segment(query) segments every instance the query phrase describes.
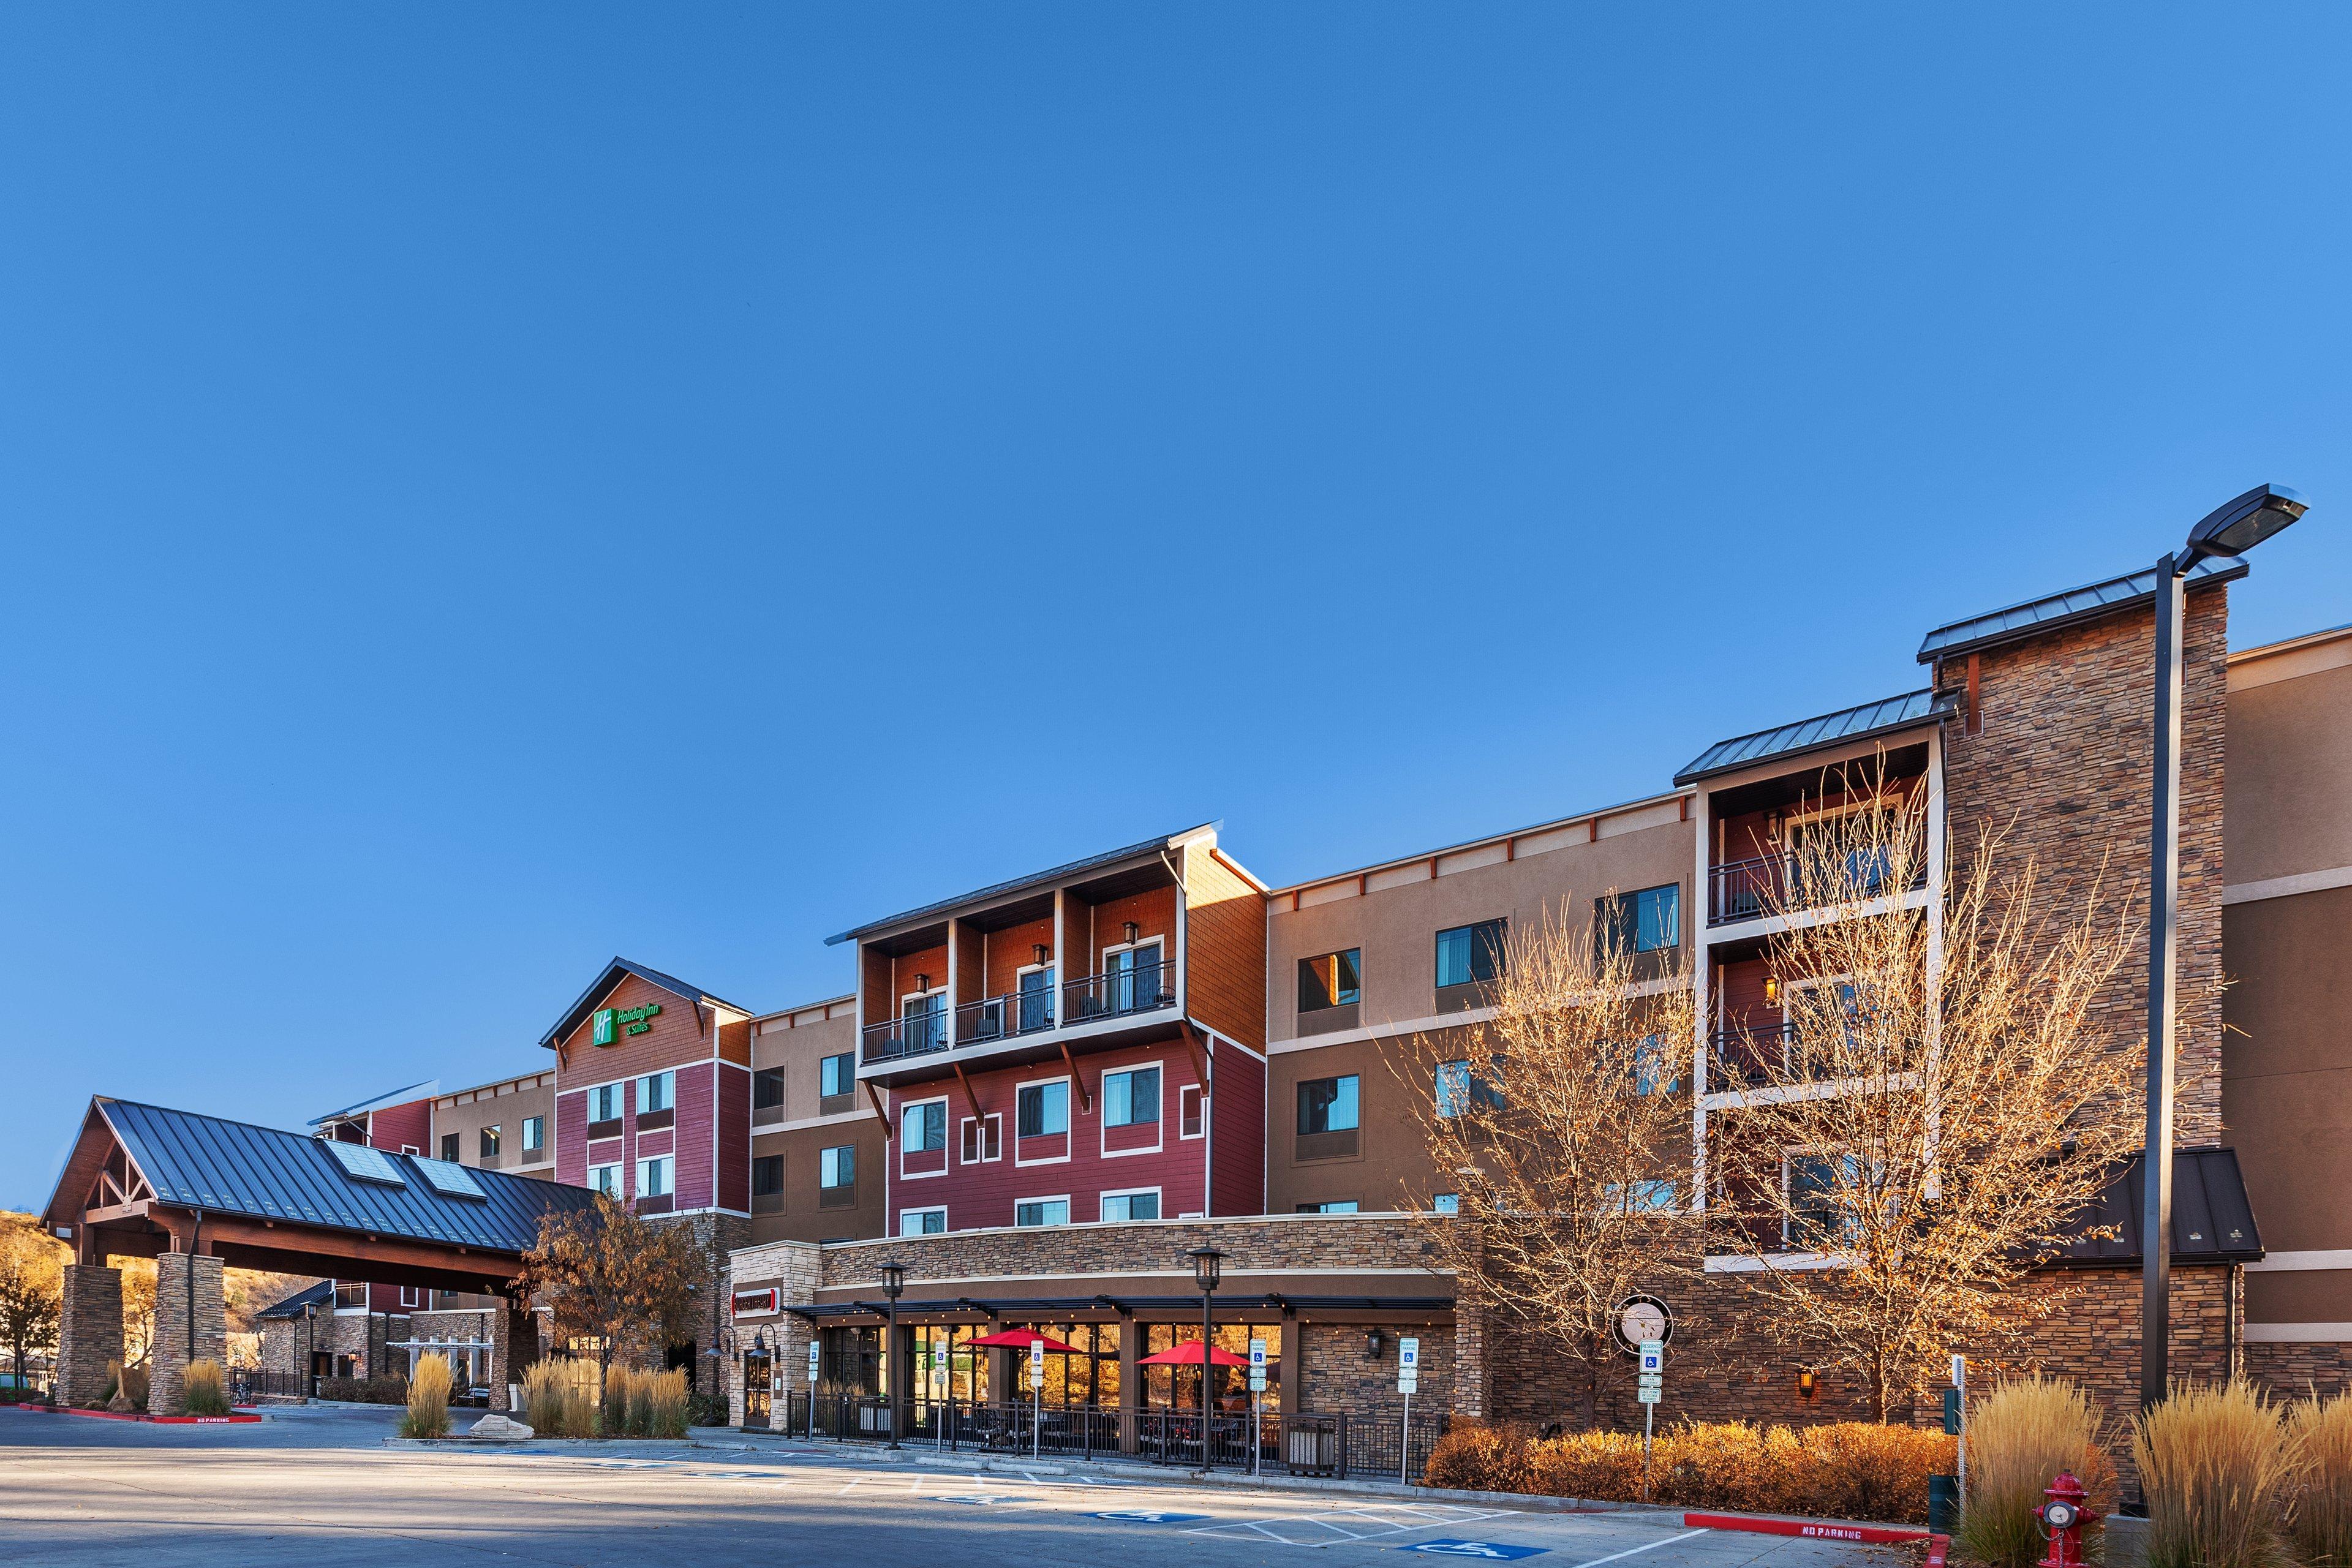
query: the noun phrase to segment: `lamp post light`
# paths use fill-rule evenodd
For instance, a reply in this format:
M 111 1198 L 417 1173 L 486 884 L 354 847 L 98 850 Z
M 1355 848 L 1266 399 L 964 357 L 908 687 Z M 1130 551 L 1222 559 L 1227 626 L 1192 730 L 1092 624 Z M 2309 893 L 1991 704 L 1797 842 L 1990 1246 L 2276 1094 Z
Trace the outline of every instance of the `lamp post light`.
M 896 1331 L 897 1302 L 904 1288 L 905 1267 L 894 1260 L 881 1265 L 884 1293 L 887 1300 L 887 1310 L 885 1352 L 882 1361 L 888 1414 L 888 1448 L 898 1449 L 899 1414 L 898 1393 L 900 1360 Z
M 1202 1296 L 1202 1326 L 1201 1376 L 1202 1448 L 1199 1476 L 1206 1477 L 1210 1468 L 1210 1436 L 1212 1415 L 1211 1383 L 1213 1342 L 1213 1296 L 1221 1280 L 1223 1253 L 1213 1247 L 1204 1246 L 1191 1252 L 1196 1280 Z
M 2168 1289 L 2177 997 L 2177 963 L 2184 609 L 2187 574 L 2203 559 L 2239 556 L 2301 518 L 2307 504 L 2291 489 L 2263 484 L 2215 509 L 2192 528 L 2182 549 L 2159 558 L 2155 572 L 2156 669 L 2154 715 L 2148 973 L 2147 986 L 2147 1050 L 2144 1171 L 2141 1408 L 2148 1410 L 2165 1399 L 2168 1382 Z

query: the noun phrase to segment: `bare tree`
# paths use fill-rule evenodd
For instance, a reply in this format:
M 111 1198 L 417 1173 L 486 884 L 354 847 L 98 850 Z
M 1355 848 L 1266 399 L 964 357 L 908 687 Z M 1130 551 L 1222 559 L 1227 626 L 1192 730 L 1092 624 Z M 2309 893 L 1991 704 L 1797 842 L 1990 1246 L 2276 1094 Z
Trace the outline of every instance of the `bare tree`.
M 22 1391 L 27 1352 L 55 1345 L 61 1313 L 63 1267 L 69 1251 L 44 1231 L 33 1215 L 0 1212 L 0 1340 L 12 1352 L 13 1386 Z
M 525 1274 L 520 1287 L 551 1310 L 553 1335 L 561 1347 L 593 1345 L 601 1374 L 607 1373 L 616 1353 L 631 1359 L 645 1357 L 690 1332 L 696 1253 L 691 1234 L 682 1226 L 641 1220 L 608 1194 L 598 1194 L 594 1209 L 544 1215 L 537 1244 L 524 1258 Z
M 1513 938 L 1493 988 L 1494 1016 L 1465 1032 L 1458 1046 L 1420 1040 L 1413 1102 L 1436 1169 L 1457 1194 L 1458 1214 L 1431 1216 L 1432 1234 L 1456 1279 L 1457 1299 L 1560 1350 L 1580 1371 L 1582 1424 L 1594 1425 L 1605 1370 L 1622 1354 L 1612 1338 L 1614 1310 L 1631 1293 L 1660 1290 L 1696 1271 L 1698 1229 L 1688 1205 L 1691 1109 L 1686 1068 L 1695 1019 L 1688 975 L 1635 950 L 1634 934 L 1610 921 L 1587 929 L 1549 917 L 1539 930 Z
M 1925 889 L 1928 843 L 1922 799 L 1865 783 L 1843 814 L 1811 820 L 1768 891 L 1768 906 L 1787 922 L 1767 954 L 1782 1024 L 1747 1032 L 1710 1061 L 1708 1091 L 1731 1095 L 1712 1115 L 1706 1152 L 1721 1204 L 1744 1234 L 1715 1237 L 1713 1249 L 1750 1255 L 1755 1266 L 1734 1276 L 1752 1296 L 1759 1322 L 1820 1364 L 1859 1373 L 1880 1420 L 1937 1382 L 1948 1352 L 2011 1342 L 2063 1292 L 2014 1290 L 2030 1269 L 2085 1233 L 2086 1210 L 2140 1139 L 2134 1102 L 2141 1057 L 2104 1047 L 2091 1027 L 2092 1003 L 2130 954 L 2138 927 L 2134 900 L 2095 879 L 2056 907 L 2044 907 L 2045 883 L 2031 856 L 2009 857 L 1990 832 L 1948 874 L 1939 903 Z

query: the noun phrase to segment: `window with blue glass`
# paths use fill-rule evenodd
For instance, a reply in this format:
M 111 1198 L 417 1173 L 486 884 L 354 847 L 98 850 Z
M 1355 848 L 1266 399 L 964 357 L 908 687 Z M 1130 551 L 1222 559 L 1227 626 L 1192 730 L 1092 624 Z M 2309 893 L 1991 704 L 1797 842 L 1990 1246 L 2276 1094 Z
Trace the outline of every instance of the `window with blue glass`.
M 905 1152 L 911 1153 L 943 1151 L 945 1147 L 946 1103 L 941 1100 L 932 1100 L 907 1106 L 901 1118 Z
M 1066 1079 L 1023 1086 L 1017 1093 L 1017 1137 L 1028 1138 L 1066 1133 L 1068 1130 L 1069 1085 Z
M 855 1089 L 853 1054 L 842 1053 L 820 1058 L 820 1094 L 825 1098 L 853 1093 Z
M 1505 973 L 1507 919 L 1496 919 L 1439 931 L 1436 935 L 1436 985 L 1444 987 L 1494 981 Z
M 1359 1002 L 1360 994 L 1360 949 L 1350 949 L 1299 960 L 1297 1005 L 1301 1013 L 1318 1011 Z
M 1301 1135 L 1353 1130 L 1359 1127 L 1359 1075 L 1345 1075 L 1300 1082 L 1297 1087 L 1297 1131 Z
M 1443 1120 L 1459 1117 L 1474 1105 L 1494 1107 L 1502 1104 L 1501 1095 L 1496 1089 L 1475 1072 L 1467 1059 L 1439 1063 L 1436 1067 L 1434 1076 L 1434 1092 L 1437 1113 Z
M 1018 976 L 1017 1026 L 1020 1031 L 1028 1032 L 1051 1026 L 1054 1020 L 1053 1004 L 1054 969 L 1049 965 L 1024 970 Z
M 1160 1121 L 1160 1068 L 1153 1067 L 1105 1074 L 1102 1081 L 1106 1125 L 1113 1127 L 1152 1124 Z
M 1643 952 L 1677 948 L 1680 937 L 1679 884 L 1667 884 L 1628 893 L 1605 896 L 1596 900 L 1595 932 L 1604 950 Z

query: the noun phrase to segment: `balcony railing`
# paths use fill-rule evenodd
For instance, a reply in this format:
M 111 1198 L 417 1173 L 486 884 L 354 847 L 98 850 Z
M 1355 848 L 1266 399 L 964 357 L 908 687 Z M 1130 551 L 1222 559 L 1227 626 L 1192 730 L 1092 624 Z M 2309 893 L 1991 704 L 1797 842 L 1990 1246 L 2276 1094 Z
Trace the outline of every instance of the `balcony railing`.
M 1708 1071 L 1708 1090 L 1718 1093 L 1755 1080 L 1768 1073 L 1786 1073 L 1789 1049 L 1796 1036 L 1795 1025 L 1784 1022 L 1757 1026 L 1719 1029 L 1712 1033 Z
M 1073 1026 L 1110 1018 L 1138 1015 L 1175 1005 L 1173 965 L 1158 960 L 1067 982 L 1064 986 L 1064 1022 Z
M 862 1032 L 859 1059 L 866 1065 L 898 1060 L 946 1050 L 949 1047 L 948 1017 L 944 1008 L 866 1026 Z
M 1055 993 L 1048 988 L 1003 994 L 963 1005 L 956 1009 L 955 1039 L 959 1045 L 986 1043 L 1049 1029 L 1055 1025 Z
M 1874 897 L 1891 889 L 1895 872 L 1883 853 L 1858 856 L 1842 875 L 1812 874 L 1817 885 L 1808 886 L 1808 874 L 1799 856 L 1773 855 L 1725 863 L 1709 868 L 1709 925 L 1719 925 L 1757 919 L 1786 910 L 1815 907 L 1850 897 Z M 1925 885 L 1926 865 L 1922 859 L 1912 867 L 1908 887 L 1916 889 Z

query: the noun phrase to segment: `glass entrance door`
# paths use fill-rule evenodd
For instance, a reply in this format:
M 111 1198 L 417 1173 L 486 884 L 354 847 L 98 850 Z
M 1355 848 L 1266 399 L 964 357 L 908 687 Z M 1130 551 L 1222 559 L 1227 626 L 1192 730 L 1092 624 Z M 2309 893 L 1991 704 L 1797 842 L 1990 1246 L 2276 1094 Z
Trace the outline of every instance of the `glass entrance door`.
M 772 1360 L 769 1352 L 761 1349 L 745 1352 L 743 1358 L 743 1418 L 745 1426 L 765 1428 L 771 1425 L 772 1373 Z

